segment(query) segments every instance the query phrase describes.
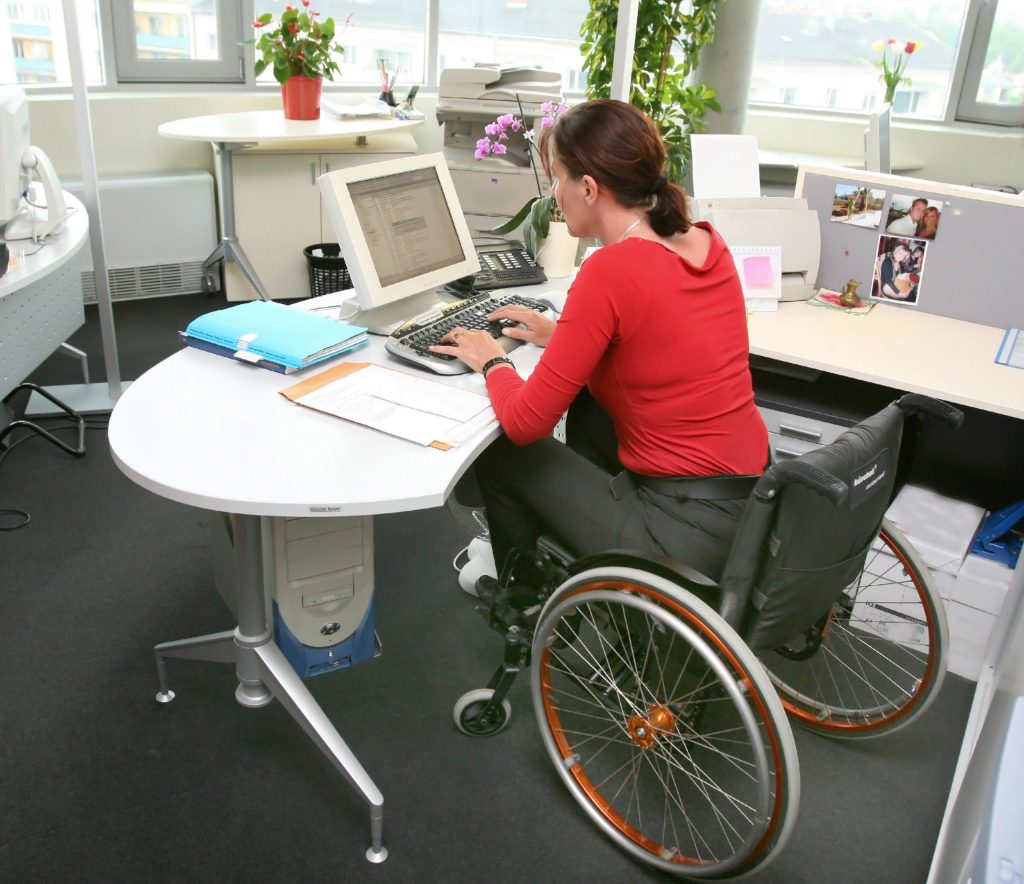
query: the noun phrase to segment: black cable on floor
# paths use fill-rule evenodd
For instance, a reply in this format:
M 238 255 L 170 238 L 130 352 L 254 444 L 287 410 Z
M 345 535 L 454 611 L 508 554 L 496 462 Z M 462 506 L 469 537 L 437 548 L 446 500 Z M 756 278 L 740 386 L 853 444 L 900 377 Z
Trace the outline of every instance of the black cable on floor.
M 31 521 L 31 515 L 26 511 L 16 508 L 8 508 L 0 507 L 0 531 L 4 532 L 17 530 L 26 527 Z M 24 435 L 10 442 L 0 450 L 0 466 L 15 447 L 34 438 L 44 438 L 28 430 Z M 107 430 L 108 421 L 87 420 L 85 422 L 86 430 Z M 78 423 L 65 423 L 50 428 L 53 433 L 68 429 L 78 430 Z M 9 517 L 21 520 L 7 525 L 5 520 Z M 48 418 L 37 419 L 38 423 Z

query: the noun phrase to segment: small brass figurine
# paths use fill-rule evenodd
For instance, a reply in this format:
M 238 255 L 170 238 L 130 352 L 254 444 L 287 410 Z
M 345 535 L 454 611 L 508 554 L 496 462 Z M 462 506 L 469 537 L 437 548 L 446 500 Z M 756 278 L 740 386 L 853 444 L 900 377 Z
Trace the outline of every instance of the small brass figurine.
M 840 295 L 839 301 L 842 306 L 848 308 L 854 308 L 858 306 L 862 303 L 857 293 L 857 287 L 862 283 L 852 279 L 847 282 Z

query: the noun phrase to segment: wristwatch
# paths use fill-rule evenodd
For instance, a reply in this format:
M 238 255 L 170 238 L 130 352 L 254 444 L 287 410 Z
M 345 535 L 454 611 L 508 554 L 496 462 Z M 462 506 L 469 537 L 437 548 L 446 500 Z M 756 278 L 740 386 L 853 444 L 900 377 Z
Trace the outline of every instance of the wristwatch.
M 514 368 L 512 361 L 506 356 L 498 356 L 487 361 L 481 368 L 481 374 L 485 376 L 490 369 L 501 364 L 506 364 Z

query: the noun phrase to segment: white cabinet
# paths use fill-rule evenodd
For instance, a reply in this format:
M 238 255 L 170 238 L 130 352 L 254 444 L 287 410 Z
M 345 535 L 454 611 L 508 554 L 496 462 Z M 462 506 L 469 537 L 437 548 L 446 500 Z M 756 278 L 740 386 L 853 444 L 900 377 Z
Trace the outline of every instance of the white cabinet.
M 374 162 L 415 153 L 415 143 L 409 134 L 399 133 L 370 139 L 366 145 L 330 152 L 324 150 L 279 152 L 259 149 L 239 151 L 233 157 L 234 210 L 239 244 L 272 298 L 290 299 L 310 296 L 308 273 L 303 249 L 316 243 L 338 241 L 322 206 L 317 179 L 320 175 L 343 167 Z M 229 301 L 252 300 L 256 293 L 234 262 L 225 262 L 224 269 L 226 296 Z

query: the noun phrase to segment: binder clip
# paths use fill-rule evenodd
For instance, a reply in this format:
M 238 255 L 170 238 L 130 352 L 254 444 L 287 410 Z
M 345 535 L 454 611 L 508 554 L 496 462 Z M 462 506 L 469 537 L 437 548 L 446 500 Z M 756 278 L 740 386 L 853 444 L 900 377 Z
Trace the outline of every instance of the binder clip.
M 983 522 L 971 546 L 971 554 L 1004 564 L 1012 568 L 1016 566 L 1024 541 L 1020 532 L 1015 529 L 1016 524 L 1024 519 L 1024 499 L 989 515 Z

